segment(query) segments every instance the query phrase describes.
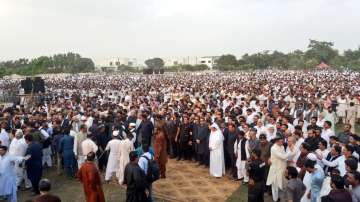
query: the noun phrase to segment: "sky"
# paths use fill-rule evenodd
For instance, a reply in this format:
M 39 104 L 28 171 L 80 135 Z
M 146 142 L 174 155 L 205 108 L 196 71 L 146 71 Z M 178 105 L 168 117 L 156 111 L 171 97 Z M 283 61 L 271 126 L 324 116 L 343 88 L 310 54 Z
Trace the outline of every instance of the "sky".
M 139 58 L 162 57 L 212 56 L 224 54 L 233 54 L 239 57 L 246 53 L 252 53 L 265 50 L 276 50 L 287 52 L 298 49 L 305 50 L 310 39 L 333 41 L 338 50 L 354 49 L 360 46 L 360 0 L 355 0 L 0 0 L 0 61 L 24 57 L 31 58 L 43 55 L 50 55 L 72 51 L 94 59 L 95 63 L 113 57 L 135 57 Z

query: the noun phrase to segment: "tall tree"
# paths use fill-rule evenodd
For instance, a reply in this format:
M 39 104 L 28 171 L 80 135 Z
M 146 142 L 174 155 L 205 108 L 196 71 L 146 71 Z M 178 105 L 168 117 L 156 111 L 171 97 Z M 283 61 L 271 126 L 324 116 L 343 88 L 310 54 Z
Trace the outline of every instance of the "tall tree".
M 235 56 L 230 54 L 226 54 L 228 55 L 223 55 L 218 58 L 217 61 L 217 65 L 220 66 L 237 66 L 237 60 Z
M 145 61 L 145 63 L 149 68 L 154 69 L 158 69 L 163 68 L 165 63 L 164 62 L 161 58 L 151 58 L 153 59 L 149 59 Z
M 334 43 L 333 42 L 319 41 L 310 39 L 310 42 L 308 46 L 308 50 L 306 52 L 306 58 L 309 59 L 315 59 L 318 63 L 321 62 L 325 62 L 327 63 L 338 55 L 338 51 L 334 49 L 333 48 Z

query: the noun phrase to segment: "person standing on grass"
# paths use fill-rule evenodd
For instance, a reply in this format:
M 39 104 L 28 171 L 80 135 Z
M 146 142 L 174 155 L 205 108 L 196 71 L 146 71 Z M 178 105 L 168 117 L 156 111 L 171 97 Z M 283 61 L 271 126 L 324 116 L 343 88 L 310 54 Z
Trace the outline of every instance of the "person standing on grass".
M 211 132 L 209 141 L 210 157 L 210 175 L 214 177 L 220 178 L 221 177 L 225 174 L 225 170 L 224 153 L 223 142 L 224 138 L 222 133 L 219 127 L 216 123 L 213 123 L 210 127 Z
M 25 136 L 25 140 L 28 145 L 27 152 L 26 150 L 25 156 L 30 156 L 30 157 L 25 163 L 27 175 L 29 179 L 31 182 L 33 189 L 32 191 L 34 196 L 40 194 L 38 186 L 42 176 L 42 146 L 37 142 L 33 142 L 33 135 L 29 134 Z
M 270 163 L 271 163 L 270 167 L 266 184 L 271 186 L 273 200 L 276 201 L 280 198 L 283 193 L 284 195 L 285 187 L 285 178 L 284 173 L 286 169 L 287 163 L 287 159 L 295 154 L 295 150 L 294 145 L 289 145 L 289 147 L 286 152 L 284 146 L 284 141 L 283 137 L 279 134 L 272 140 L 275 142 L 271 149 Z
M 138 159 L 137 152 L 135 151 L 131 151 L 129 155 L 130 162 L 126 165 L 124 175 L 124 179 L 123 183 L 127 186 L 126 193 L 126 202 L 145 202 L 149 200 L 148 198 L 147 181 L 145 175 L 145 174 L 138 164 Z
M 77 168 L 75 156 L 73 151 L 74 141 L 74 137 L 70 136 L 70 127 L 69 127 L 65 129 L 64 130 L 64 136 L 60 139 L 59 146 L 59 151 L 61 154 L 63 158 L 64 166 L 68 177 L 75 177 L 76 172 Z
M 160 169 L 160 178 L 166 178 L 166 164 L 168 159 L 167 148 L 168 144 L 167 146 L 168 141 L 167 132 L 164 125 L 166 124 L 162 123 L 164 122 L 157 124 L 155 128 L 154 150 L 155 153 L 154 158 L 154 159 L 157 163 Z
M 77 176 L 79 180 L 79 181 L 83 183 L 83 187 L 86 199 L 86 202 L 105 202 L 105 199 L 104 194 L 102 189 L 101 180 L 100 174 L 95 164 L 94 165 L 95 153 L 91 152 L 87 154 L 86 158 L 86 162 L 83 164 L 78 172 Z
M 109 141 L 105 149 L 105 151 L 110 151 L 109 156 L 107 163 L 106 171 L 105 176 L 105 181 L 107 182 L 111 180 L 112 175 L 118 171 L 119 167 L 120 150 L 119 149 L 121 145 L 121 141 L 119 137 L 119 131 L 115 131 L 112 133 L 113 139 Z

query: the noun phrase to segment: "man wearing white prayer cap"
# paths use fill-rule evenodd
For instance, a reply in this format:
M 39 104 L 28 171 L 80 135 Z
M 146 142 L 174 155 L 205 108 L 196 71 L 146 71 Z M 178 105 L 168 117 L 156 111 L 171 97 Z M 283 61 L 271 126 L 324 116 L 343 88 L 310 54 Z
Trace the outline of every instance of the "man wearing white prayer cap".
M 119 132 L 118 130 L 114 130 L 112 134 L 113 138 L 108 143 L 105 149 L 105 151 L 110 151 L 106 169 L 105 177 L 105 181 L 109 181 L 112 176 L 112 174 L 117 172 L 119 168 L 120 149 L 119 149 L 121 145 L 121 141 L 119 138 Z

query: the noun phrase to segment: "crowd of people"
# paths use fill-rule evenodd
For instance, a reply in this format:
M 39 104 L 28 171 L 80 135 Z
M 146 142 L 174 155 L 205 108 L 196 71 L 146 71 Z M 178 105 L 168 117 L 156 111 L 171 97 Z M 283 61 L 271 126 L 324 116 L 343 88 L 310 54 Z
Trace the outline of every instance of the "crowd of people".
M 161 178 L 166 178 L 166 165 L 169 157 L 180 161 L 196 162 L 201 166 L 209 167 L 209 174 L 215 178 L 228 177 L 248 186 L 248 201 L 263 201 L 265 192 L 271 195 L 273 201 L 360 201 L 360 175 L 359 171 L 360 139 L 354 132 L 360 117 L 360 76 L 358 72 L 320 71 L 267 71 L 220 73 L 184 73 L 157 75 L 124 74 L 114 75 L 89 74 L 83 75 L 46 75 L 45 79 L 47 94 L 36 94 L 36 99 L 28 100 L 20 98 L 9 106 L 0 106 L 1 131 L 0 136 L 0 185 L 0 197 L 15 202 L 18 189 L 31 189 L 34 195 L 39 195 L 44 184 L 49 187 L 49 180 L 42 180 L 45 167 L 54 167 L 58 173 L 65 173 L 69 180 L 76 178 L 83 184 L 87 202 L 104 201 L 101 172 L 106 183 L 115 177 L 119 184 L 127 187 L 126 201 L 152 201 L 152 183 Z M 17 91 L 21 83 L 17 80 L 0 80 L 0 88 L 11 91 Z

